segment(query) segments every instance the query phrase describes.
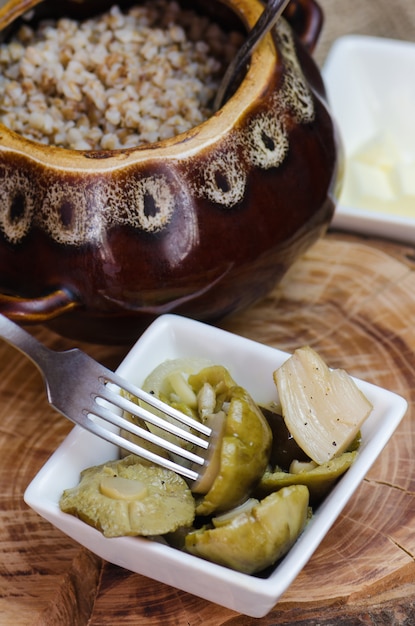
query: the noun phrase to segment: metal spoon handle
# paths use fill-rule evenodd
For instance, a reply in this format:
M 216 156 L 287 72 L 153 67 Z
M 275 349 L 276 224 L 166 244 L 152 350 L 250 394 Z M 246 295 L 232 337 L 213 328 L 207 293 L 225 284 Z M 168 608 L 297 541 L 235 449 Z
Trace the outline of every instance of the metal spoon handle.
M 268 0 L 264 10 L 249 33 L 244 43 L 241 47 L 228 67 L 217 92 L 214 103 L 214 111 L 216 111 L 221 107 L 228 97 L 235 80 L 238 78 L 242 69 L 246 66 L 253 51 L 261 40 L 275 24 L 290 0 Z

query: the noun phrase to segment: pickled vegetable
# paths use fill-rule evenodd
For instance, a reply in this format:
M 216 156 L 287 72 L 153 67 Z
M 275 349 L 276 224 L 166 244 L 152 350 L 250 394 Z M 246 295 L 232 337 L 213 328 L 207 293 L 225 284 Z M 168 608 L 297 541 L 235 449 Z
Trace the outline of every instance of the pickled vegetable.
M 60 507 L 62 511 L 76 516 L 99 530 L 107 537 L 113 537 L 131 535 L 159 535 L 174 531 L 178 528 L 193 523 L 195 512 L 195 504 L 194 499 L 185 481 L 175 473 L 163 468 L 140 463 L 134 455 L 130 455 L 121 460 L 111 461 L 102 465 L 89 468 L 82 472 L 80 482 L 76 487 L 65 490 L 60 500 Z
M 284 471 L 278 467 L 273 470 L 267 470 L 262 477 L 255 493 L 258 497 L 263 497 L 284 487 L 296 484 L 306 485 L 310 493 L 310 502 L 313 506 L 319 503 L 328 493 L 333 487 L 339 478 L 347 471 L 354 461 L 358 452 L 356 450 L 351 452 L 346 452 L 322 465 L 318 465 L 314 463 L 299 462 L 291 464 L 291 471 Z
M 197 359 L 178 359 L 164 362 L 151 373 L 142 387 L 172 406 L 215 429 L 220 434 L 204 476 L 190 487 L 180 476 L 132 455 L 83 471 L 79 486 L 65 491 L 60 502 L 62 510 L 77 516 L 103 532 L 108 537 L 127 535 L 163 536 L 169 544 L 203 558 L 251 575 L 271 566 L 289 550 L 304 528 L 313 506 L 318 504 L 355 460 L 360 442 L 360 426 L 373 407 L 345 371 L 331 371 L 320 357 L 310 348 L 299 349 L 273 374 L 280 394 L 268 408 L 261 409 L 246 390 L 239 386 L 225 367 Z M 140 444 L 160 454 L 166 452 L 141 439 Z M 165 432 L 141 421 L 139 425 L 167 437 Z M 189 446 L 181 440 L 172 436 L 176 444 Z M 135 422 L 138 418 L 126 413 L 125 417 Z M 131 400 L 142 403 L 136 398 L 128 396 Z M 124 432 L 124 436 L 139 439 Z
M 347 450 L 365 420 L 373 409 L 372 405 L 349 375 L 343 370 L 330 370 L 322 358 L 308 346 L 297 350 L 274 374 L 286 426 L 304 452 L 318 464 L 323 464 Z
M 226 368 L 219 366 L 213 366 L 204 369 L 197 374 L 189 377 L 189 383 L 197 394 L 208 385 L 214 390 L 216 400 L 214 408 L 215 412 L 223 411 L 226 415 L 217 476 L 206 495 L 198 502 L 196 509 L 197 515 L 208 515 L 218 511 L 225 511 L 241 503 L 248 497 L 266 469 L 271 449 L 272 437 L 271 430 L 263 414 L 246 390 L 236 385 Z
M 217 446 L 217 453 L 209 462 L 208 474 L 192 488 L 195 492 L 205 494 L 197 502 L 196 511 L 198 515 L 208 515 L 216 511 L 223 511 L 238 505 L 248 497 L 266 469 L 271 449 L 272 435 L 270 427 L 262 412 L 246 390 L 238 386 L 226 368 L 216 365 L 208 365 L 199 370 L 201 360 L 178 359 L 165 362 L 155 369 L 144 382 L 143 388 L 174 407 L 211 426 L 223 423 L 217 427 L 221 432 Z M 154 431 L 154 427 L 148 424 L 148 428 Z M 178 439 L 174 442 L 183 445 Z
M 178 358 L 174 359 L 168 359 L 159 364 L 146 378 L 142 386 L 144 390 L 158 397 L 169 404 L 174 404 L 187 406 L 192 405 L 192 409 L 196 409 L 196 399 L 192 390 L 187 383 L 189 376 L 198 372 L 204 368 L 213 365 L 211 361 L 201 358 Z M 195 410 L 192 414 L 196 415 Z
M 281 414 L 275 409 L 260 407 L 271 428 L 272 434 L 272 445 L 269 463 L 272 468 L 278 467 L 284 471 L 289 471 L 290 465 L 294 460 L 307 462 L 311 460 L 299 446 L 287 428 L 284 420 Z
M 197 372 L 211 363 L 205 359 L 189 359 L 181 358 L 164 361 L 151 372 L 142 385 L 143 390 L 156 396 L 166 403 L 195 419 L 198 417 L 195 395 L 187 381 L 189 375 Z M 155 426 L 138 419 L 125 411 L 124 416 L 128 419 L 155 434 L 178 445 L 190 450 L 194 449 L 193 444 L 186 442 L 178 437 Z M 185 430 L 190 430 L 187 426 L 180 423 L 176 420 L 163 414 L 131 394 L 123 392 L 132 402 L 136 402 L 145 408 Z M 143 445 L 143 440 L 136 436 L 123 431 L 122 435 L 139 445 Z M 164 450 L 144 442 L 144 446 L 163 456 L 167 455 Z M 184 465 L 185 461 L 181 458 L 177 461 Z
M 307 520 L 309 496 L 307 487 L 300 485 L 294 485 L 273 493 L 260 502 L 255 502 L 251 509 L 233 516 L 227 515 L 227 521 L 219 520 L 217 527 L 203 528 L 190 533 L 186 536 L 185 545 L 187 551 L 195 555 L 250 575 L 258 572 L 273 564 L 288 552 L 304 528 Z

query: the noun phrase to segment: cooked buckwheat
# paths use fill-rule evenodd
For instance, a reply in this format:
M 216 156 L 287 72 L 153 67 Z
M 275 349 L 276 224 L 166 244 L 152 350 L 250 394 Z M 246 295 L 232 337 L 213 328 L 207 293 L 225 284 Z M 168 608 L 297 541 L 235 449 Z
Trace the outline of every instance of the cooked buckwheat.
M 210 106 L 223 70 L 221 63 L 228 63 L 241 41 L 237 33 L 224 33 L 218 25 L 192 11 L 182 9 L 176 1 L 155 0 L 135 6 L 124 14 L 117 5 L 98 17 L 80 22 L 68 18 L 40 22 L 35 31 L 27 22 L 12 40 L 0 46 L 0 122 L 25 137 L 42 143 L 79 150 L 131 147 L 150 143 L 177 135 L 207 119 L 211 113 Z

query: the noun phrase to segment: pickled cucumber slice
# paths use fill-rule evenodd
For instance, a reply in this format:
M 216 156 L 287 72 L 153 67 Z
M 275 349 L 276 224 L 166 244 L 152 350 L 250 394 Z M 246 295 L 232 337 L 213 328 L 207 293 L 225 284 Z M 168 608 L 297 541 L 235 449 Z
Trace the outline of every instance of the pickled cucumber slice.
M 214 389 L 216 396 L 216 411 L 224 411 L 225 419 L 217 474 L 207 493 L 197 503 L 196 512 L 199 516 L 228 510 L 238 505 L 248 498 L 267 466 L 271 450 L 272 436 L 271 430 L 262 412 L 247 391 L 234 382 L 226 368 L 219 366 L 212 366 L 203 370 L 197 374 L 189 377 L 189 383 L 198 395 L 207 383 Z
M 329 492 L 340 477 L 347 471 L 354 461 L 357 455 L 357 450 L 349 452 L 346 452 L 335 458 L 321 465 L 310 464 L 309 468 L 304 463 L 304 470 L 295 473 L 282 471 L 278 467 L 275 471 L 267 470 L 262 477 L 255 493 L 258 497 L 263 497 L 284 487 L 296 484 L 306 485 L 310 493 L 310 502 L 314 505 L 320 502 Z
M 185 481 L 172 471 L 163 468 L 140 463 L 135 455 L 130 455 L 121 460 L 110 461 L 102 465 L 89 468 L 83 471 L 78 485 L 64 491 L 60 500 L 60 507 L 62 511 L 73 515 L 99 530 L 107 537 L 146 535 L 160 535 L 172 532 L 182 526 L 192 525 L 195 514 L 195 501 Z
M 247 574 L 252 574 L 260 571 L 273 564 L 288 552 L 304 528 L 307 520 L 309 496 L 307 487 L 300 485 L 293 485 L 271 494 L 247 510 L 232 518 L 225 524 L 222 517 L 217 528 L 204 528 L 189 533 L 185 539 L 185 548 L 192 554 Z

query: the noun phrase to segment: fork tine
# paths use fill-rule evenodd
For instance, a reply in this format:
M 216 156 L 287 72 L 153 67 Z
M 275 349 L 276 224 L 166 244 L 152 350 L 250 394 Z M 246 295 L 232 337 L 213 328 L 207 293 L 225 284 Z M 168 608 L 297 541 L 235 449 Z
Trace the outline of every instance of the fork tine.
M 131 422 L 113 412 L 104 406 L 97 403 L 95 408 L 90 413 L 85 411 L 89 420 L 91 415 L 94 415 L 113 425 L 118 427 L 142 438 L 172 453 L 182 457 L 194 463 L 203 464 L 204 460 L 203 458 L 186 449 Z M 210 443 L 205 440 L 201 440 L 205 449 L 207 449 Z M 182 431 L 179 431 L 184 435 L 187 434 Z
M 171 470 L 183 476 L 191 481 L 197 481 L 200 476 L 199 472 L 185 466 L 179 464 L 169 459 L 156 454 L 151 451 L 125 439 L 118 434 L 105 428 L 85 415 L 80 425 L 93 434 L 119 447 L 127 450 L 132 453 L 158 465 Z M 205 461 L 198 457 L 199 461 Z
M 102 367 L 102 372 L 100 377 L 105 389 L 113 388 L 113 386 L 117 387 L 118 391 L 122 389 L 158 410 L 197 431 L 209 437 L 211 434 L 211 429 L 204 424 L 186 415 L 180 411 L 168 405 L 155 396 L 134 385 L 120 376 Z M 129 411 L 133 413 L 134 411 Z
M 100 398 L 111 403 L 117 407 L 130 413 L 136 417 L 157 426 L 161 429 L 204 449 L 208 447 L 209 441 L 193 434 L 160 417 L 126 398 L 106 385 L 102 392 L 97 395 L 96 400 Z M 210 437 L 212 431 L 210 428 L 190 418 L 192 421 L 186 420 L 188 426 L 194 428 L 203 426 L 203 433 Z M 158 403 L 157 409 L 172 417 L 172 411 L 168 411 L 171 407 L 163 403 Z M 179 418 L 175 417 L 177 412 L 174 409 L 174 419 L 180 419 L 183 414 L 179 413 Z M 121 427 L 129 430 L 126 425 Z M 150 394 L 150 400 L 155 399 Z M 125 419 L 124 423 L 129 424 Z

